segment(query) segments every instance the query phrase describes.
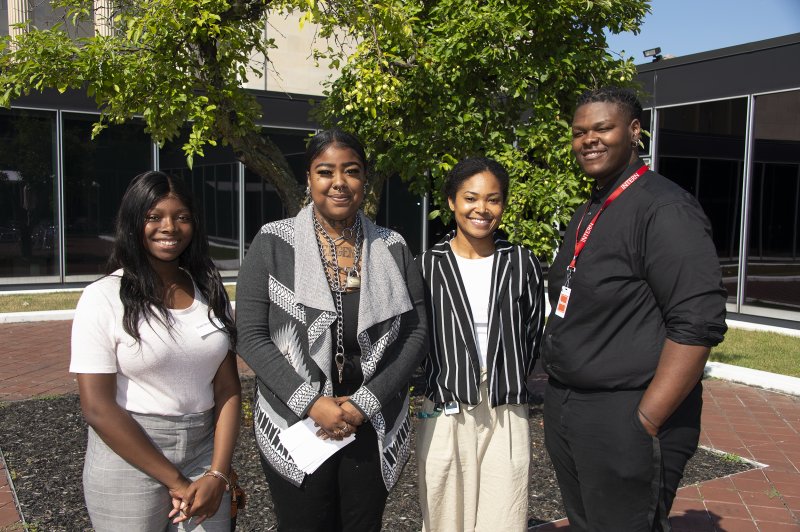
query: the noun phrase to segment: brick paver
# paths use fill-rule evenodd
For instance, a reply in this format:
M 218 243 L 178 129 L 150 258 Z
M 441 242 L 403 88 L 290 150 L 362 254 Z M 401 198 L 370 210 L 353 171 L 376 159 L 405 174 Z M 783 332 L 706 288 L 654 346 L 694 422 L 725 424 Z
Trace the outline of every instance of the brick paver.
M 774 532 L 789 531 L 800 532 L 800 411 L 800 397 L 792 396 L 719 380 L 704 380 L 701 445 L 723 452 L 735 454 L 766 465 L 761 468 L 679 489 L 670 517 L 674 532 L 734 532 L 739 531 Z M 555 530 L 569 531 L 567 520 L 535 527 L 536 532 Z
M 800 531 L 800 398 L 719 380 L 709 380 L 704 383 L 704 405 L 701 444 L 720 451 L 735 454 L 766 465 L 764 469 L 757 469 L 683 488 L 678 493 L 670 519 L 675 532 L 725 532 L 746 531 L 769 532 Z M 0 359 L 0 401 L 16 401 L 32 397 L 77 392 L 75 377 L 68 373 L 70 321 L 0 324 L 0 344 L 3 350 Z M 4 463 L 0 460 L 0 532 L 21 529 L 19 516 L 15 506 Z M 537 532 L 570 530 L 566 519 L 533 528 Z M 542 389 L 546 380 L 540 374 L 531 380 L 532 386 Z M 244 374 L 252 374 L 240 360 L 240 371 Z
M 68 374 L 71 321 L 52 321 L 48 322 L 18 323 L 0 325 L 0 345 L 2 349 L 0 360 L 0 401 L 14 401 L 37 396 L 63 394 L 77 391 L 77 385 L 73 375 Z

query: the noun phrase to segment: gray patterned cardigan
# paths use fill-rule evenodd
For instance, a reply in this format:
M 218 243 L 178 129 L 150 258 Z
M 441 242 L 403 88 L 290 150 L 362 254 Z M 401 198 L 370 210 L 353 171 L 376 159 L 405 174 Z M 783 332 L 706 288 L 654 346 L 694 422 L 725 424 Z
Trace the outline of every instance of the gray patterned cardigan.
M 293 218 L 266 224 L 255 237 L 241 266 L 238 277 L 236 312 L 239 354 L 255 372 L 257 381 L 254 415 L 256 441 L 265 459 L 286 479 L 299 486 L 305 478 L 279 440 L 280 432 L 305 417 L 314 401 L 322 395 L 332 396 L 331 370 L 333 354 L 331 325 L 336 319 L 334 301 L 324 273 L 313 228 L 313 211 L 309 205 Z M 422 277 L 405 242 L 398 233 L 375 225 L 360 212 L 364 233 L 361 287 L 357 329 L 364 383 L 350 398 L 375 427 L 385 486 L 390 490 L 397 480 L 409 454 L 408 380 L 426 353 L 427 325 Z

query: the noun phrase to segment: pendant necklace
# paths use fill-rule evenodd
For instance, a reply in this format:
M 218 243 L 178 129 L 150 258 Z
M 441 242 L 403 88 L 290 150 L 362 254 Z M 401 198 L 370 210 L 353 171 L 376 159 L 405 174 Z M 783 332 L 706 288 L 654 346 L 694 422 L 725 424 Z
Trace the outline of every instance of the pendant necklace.
M 334 240 L 321 224 L 314 213 L 312 217 L 314 222 L 315 234 L 324 271 L 330 288 L 333 294 L 336 307 L 337 320 L 336 329 L 336 351 L 334 358 L 338 373 L 339 383 L 342 384 L 345 358 L 343 340 L 343 322 L 342 295 L 347 289 L 360 288 L 360 276 L 358 270 L 360 265 L 361 251 L 363 240 L 363 234 L 360 217 L 356 214 L 356 220 L 352 227 L 343 229 L 341 236 Z M 354 237 L 354 259 L 352 268 L 343 268 L 339 266 L 338 257 L 336 249 L 336 242 L 345 240 L 345 231 Z M 329 249 L 331 259 L 327 258 L 322 240 L 324 238 Z M 343 269 L 346 277 L 345 286 L 342 286 L 340 273 Z

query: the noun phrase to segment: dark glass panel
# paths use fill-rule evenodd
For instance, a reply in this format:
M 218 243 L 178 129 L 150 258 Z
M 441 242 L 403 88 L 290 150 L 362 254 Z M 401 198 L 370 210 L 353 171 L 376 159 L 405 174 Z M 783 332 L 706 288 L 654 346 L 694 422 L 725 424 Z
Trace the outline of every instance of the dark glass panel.
M 651 154 L 651 136 L 652 110 L 648 109 L 643 111 L 641 121 L 640 121 L 642 130 L 647 133 L 643 133 L 640 138 L 643 147 L 640 147 L 640 155 L 645 158 Z
M 658 169 L 661 174 L 668 177 L 689 192 L 696 196 L 699 187 L 698 182 L 699 178 L 698 174 L 699 164 L 698 160 L 694 158 L 669 157 L 661 156 L 659 159 L 659 164 Z
M 714 240 L 720 259 L 725 263 L 737 262 L 739 257 L 741 189 L 743 181 L 743 161 L 730 160 L 700 159 L 699 189 L 695 194 L 711 222 Z
M 8 15 L 9 15 L 8 3 L 7 0 L 0 0 L 0 37 L 9 35 Z
M 56 154 L 56 114 L 52 112 L 0 109 L 0 283 L 27 283 L 35 281 L 37 277 L 50 281 L 59 274 L 57 217 L 55 184 Z
M 196 203 L 201 209 L 209 239 L 211 258 L 221 271 L 235 271 L 239 268 L 238 202 L 238 164 L 230 147 L 208 145 L 203 148 L 204 156 L 195 156 L 190 170 L 182 147 L 188 139 L 188 129 L 178 139 L 168 143 L 160 150 L 159 161 L 161 171 L 181 177 L 190 185 Z
M 109 127 L 103 131 L 93 140 L 91 136 L 92 125 L 98 118 L 94 115 L 63 113 L 63 126 L 64 196 L 66 248 L 66 272 L 67 276 L 84 275 L 95 276 L 104 273 L 113 242 L 114 224 L 122 196 L 133 177 L 152 168 L 151 155 L 152 143 L 145 133 L 143 124 L 137 122 Z
M 387 180 L 385 184 L 376 220 L 379 225 L 395 230 L 403 236 L 413 254 L 417 254 L 425 250 L 421 250 L 422 206 L 423 198 L 410 192 L 407 185 L 397 175 Z M 432 245 L 435 241 L 428 243 Z
M 259 230 L 265 223 L 285 218 L 287 211 L 284 207 L 273 185 L 272 185 L 250 170 L 246 168 L 245 173 L 245 244 L 247 248 Z M 304 130 L 293 130 L 274 128 L 263 128 L 262 133 L 270 138 L 280 150 L 297 180 L 305 187 L 306 179 L 306 171 L 304 158 L 307 141 L 313 132 Z
M 61 29 L 73 38 L 87 38 L 94 36 L 94 27 L 92 21 L 81 21 L 76 27 L 66 13 L 66 10 L 60 7 L 53 8 L 50 1 L 39 0 L 39 1 L 30 2 L 30 17 L 32 26 L 38 29 L 49 29 L 57 24 L 61 24 Z
M 724 283 L 731 302 L 735 301 L 737 293 L 738 261 L 740 238 L 741 201 L 747 108 L 746 98 L 735 99 L 659 109 L 658 130 L 658 171 L 694 195 L 698 200 L 712 224 L 714 242 L 722 267 Z
M 247 168 L 245 174 L 245 197 L 244 202 L 245 224 L 245 248 L 247 249 L 260 228 L 266 223 L 286 218 L 286 212 L 274 186 Z
M 745 303 L 777 309 L 800 310 L 800 180 L 800 124 L 797 119 L 800 114 L 800 90 L 760 96 L 755 98 L 754 143 L 747 266 L 745 286 Z

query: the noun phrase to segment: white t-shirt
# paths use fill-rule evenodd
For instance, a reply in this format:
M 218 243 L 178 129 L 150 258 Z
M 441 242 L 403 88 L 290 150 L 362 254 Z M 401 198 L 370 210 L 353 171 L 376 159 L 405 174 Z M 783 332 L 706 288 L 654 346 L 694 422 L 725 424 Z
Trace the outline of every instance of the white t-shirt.
M 494 259 L 494 255 L 483 258 L 471 259 L 461 257 L 456 254 L 457 265 L 466 290 L 472 315 L 481 369 L 485 371 L 487 366 L 487 362 L 489 307 L 491 287 L 491 276 Z
M 119 294 L 122 269 L 93 283 L 84 290 L 76 309 L 72 330 L 70 373 L 117 373 L 117 403 L 127 410 L 138 413 L 175 416 L 206 411 L 214 407 L 213 378 L 231 346 L 227 333 L 216 328 L 209 320 L 207 303 L 195 286 L 195 298 L 191 306 L 185 309 L 169 311 L 174 320 L 172 329 L 168 330 L 159 322 L 152 319 L 150 325 L 143 319 L 139 323 L 140 344 L 124 331 L 122 323 L 124 310 Z

